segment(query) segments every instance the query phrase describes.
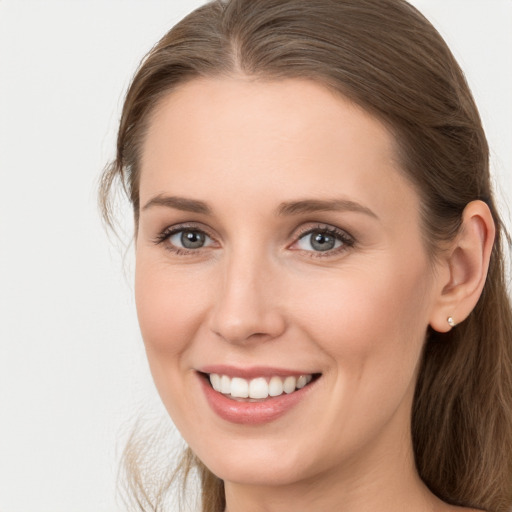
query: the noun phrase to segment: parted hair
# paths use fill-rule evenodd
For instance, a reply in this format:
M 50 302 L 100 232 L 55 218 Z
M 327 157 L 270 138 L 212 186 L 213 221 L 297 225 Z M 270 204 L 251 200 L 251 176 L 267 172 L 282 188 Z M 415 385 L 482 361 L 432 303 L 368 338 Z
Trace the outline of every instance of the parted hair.
M 310 79 L 340 94 L 383 121 L 395 137 L 400 170 L 419 193 L 424 243 L 431 258 L 436 258 L 442 242 L 451 240 L 459 231 L 464 207 L 477 198 L 488 204 L 497 228 L 487 279 L 480 299 L 468 318 L 446 334 L 428 330 L 410 419 L 416 465 L 421 478 L 436 495 L 449 503 L 497 512 L 507 512 L 512 504 L 512 312 L 506 284 L 505 251 L 511 244 L 495 206 L 489 175 L 489 149 L 475 103 L 461 69 L 441 36 L 420 13 L 404 0 L 215 0 L 192 12 L 165 35 L 143 60 L 127 92 L 119 126 L 116 159 L 105 168 L 100 189 L 100 204 L 107 224 L 113 225 L 112 196 L 114 185 L 121 183 L 132 203 L 136 226 L 139 210 L 140 151 L 151 116 L 161 99 L 178 86 L 197 78 L 244 75 L 257 80 Z M 185 478 L 194 467 L 200 476 L 203 512 L 222 512 L 225 506 L 223 484 L 188 450 L 172 478 Z M 137 452 L 131 442 L 125 456 L 139 510 L 160 510 L 167 483 L 152 497 L 147 495 L 141 475 L 136 468 Z

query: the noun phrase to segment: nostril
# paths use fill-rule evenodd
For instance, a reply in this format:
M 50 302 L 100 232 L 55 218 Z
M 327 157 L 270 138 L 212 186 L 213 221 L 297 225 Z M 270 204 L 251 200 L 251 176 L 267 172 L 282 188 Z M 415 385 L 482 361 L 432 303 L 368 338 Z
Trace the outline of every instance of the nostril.
M 268 333 L 260 332 L 248 332 L 241 330 L 236 330 L 232 330 L 214 331 L 216 335 L 230 343 L 235 343 L 240 344 L 253 342 L 254 343 L 270 341 L 274 336 Z

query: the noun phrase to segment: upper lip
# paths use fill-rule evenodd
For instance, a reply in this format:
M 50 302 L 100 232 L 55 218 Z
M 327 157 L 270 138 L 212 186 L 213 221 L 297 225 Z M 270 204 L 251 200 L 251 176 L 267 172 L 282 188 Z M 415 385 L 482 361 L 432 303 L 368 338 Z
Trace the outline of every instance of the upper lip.
M 284 376 L 283 377 L 289 376 L 312 375 L 319 372 L 292 369 L 266 366 L 254 366 L 242 368 L 223 364 L 217 364 L 213 365 L 206 365 L 197 369 L 200 373 L 226 375 L 232 378 L 237 377 L 247 379 L 251 379 L 261 377 Z

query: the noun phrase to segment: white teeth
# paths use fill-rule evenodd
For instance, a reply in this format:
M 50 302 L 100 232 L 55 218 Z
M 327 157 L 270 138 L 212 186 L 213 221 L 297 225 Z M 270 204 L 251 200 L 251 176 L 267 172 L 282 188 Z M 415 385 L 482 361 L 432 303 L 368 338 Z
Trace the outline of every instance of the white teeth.
M 285 393 L 289 394 L 295 391 L 297 379 L 296 378 L 292 376 L 288 376 L 284 381 L 283 385 L 283 389 Z
M 230 394 L 231 390 L 231 380 L 228 376 L 224 375 L 222 375 L 220 381 L 220 388 L 221 386 L 220 392 L 226 394 Z
M 283 383 L 282 379 L 276 376 L 275 376 L 270 379 L 269 384 L 269 395 L 272 396 L 278 396 L 282 394 L 283 392 Z
M 212 386 L 214 390 L 220 392 L 221 390 L 221 379 L 219 375 L 217 374 L 210 374 L 210 381 Z
M 249 388 L 249 397 L 255 399 L 263 399 L 268 397 L 269 393 L 269 386 L 265 378 L 255 378 L 250 381 Z
M 268 380 L 263 377 L 255 378 L 249 381 L 245 379 L 237 377 L 231 378 L 229 376 L 216 374 L 210 374 L 209 379 L 214 390 L 234 398 L 266 399 L 269 396 L 274 397 L 282 395 L 284 393 L 289 394 L 293 392 L 297 389 L 301 389 L 307 385 L 312 379 L 312 375 L 289 376 L 283 379 L 277 376 L 273 376 Z
M 306 376 L 302 375 L 297 379 L 296 387 L 299 389 L 303 388 L 307 383 L 307 381 Z
M 231 389 L 230 393 L 232 397 L 241 398 L 249 398 L 249 384 L 247 380 L 240 378 L 235 377 L 231 379 Z

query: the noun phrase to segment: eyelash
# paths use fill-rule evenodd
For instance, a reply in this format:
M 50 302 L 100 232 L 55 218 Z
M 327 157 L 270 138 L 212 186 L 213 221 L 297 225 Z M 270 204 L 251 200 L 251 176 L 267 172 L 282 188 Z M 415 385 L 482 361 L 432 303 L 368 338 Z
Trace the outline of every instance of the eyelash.
M 354 238 L 345 231 L 335 227 L 323 224 L 319 224 L 312 227 L 308 227 L 297 235 L 295 240 L 292 245 L 297 244 L 302 239 L 308 235 L 315 233 L 330 235 L 336 240 L 342 242 L 340 247 L 324 251 L 313 251 L 303 250 L 309 257 L 316 258 L 322 258 L 336 256 L 355 246 L 356 242 Z
M 157 245 L 164 245 L 165 249 L 179 256 L 183 255 L 196 254 L 203 248 L 195 249 L 186 249 L 174 246 L 168 241 L 172 236 L 179 233 L 188 231 L 202 234 L 213 240 L 215 239 L 204 230 L 194 225 L 183 224 L 165 228 L 153 241 Z
M 354 238 L 345 231 L 335 227 L 323 224 L 319 224 L 312 227 L 308 227 L 298 233 L 294 241 L 291 245 L 295 245 L 302 239 L 308 235 L 315 233 L 325 234 L 333 237 L 342 243 L 340 247 L 324 251 L 314 251 L 295 249 L 307 254 L 308 257 L 317 258 L 323 258 L 340 254 L 355 246 L 356 242 Z M 205 230 L 194 225 L 188 225 L 186 224 L 169 227 L 163 230 L 153 241 L 156 245 L 164 245 L 165 249 L 179 256 L 194 254 L 198 254 L 204 247 L 196 249 L 186 249 L 175 246 L 168 241 L 172 236 L 179 233 L 188 231 L 202 234 L 214 241 L 216 240 Z

